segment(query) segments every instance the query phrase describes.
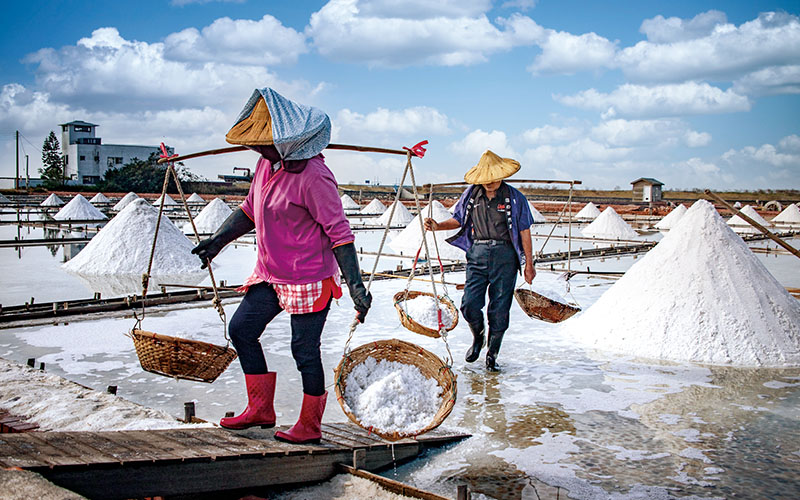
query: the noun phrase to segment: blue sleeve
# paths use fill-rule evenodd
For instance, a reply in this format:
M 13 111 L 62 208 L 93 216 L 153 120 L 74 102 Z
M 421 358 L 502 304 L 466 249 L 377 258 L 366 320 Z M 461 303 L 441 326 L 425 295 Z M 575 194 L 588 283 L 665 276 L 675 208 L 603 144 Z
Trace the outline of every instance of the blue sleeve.
M 517 191 L 514 193 L 518 208 L 517 227 L 519 231 L 529 229 L 532 224 L 533 226 L 534 220 L 528 202 L 524 195 L 521 192 Z
M 466 209 L 470 195 L 472 186 L 469 186 L 462 194 L 456 205 L 456 207 L 453 213 L 453 218 L 458 221 L 459 225 L 463 226 L 466 213 Z

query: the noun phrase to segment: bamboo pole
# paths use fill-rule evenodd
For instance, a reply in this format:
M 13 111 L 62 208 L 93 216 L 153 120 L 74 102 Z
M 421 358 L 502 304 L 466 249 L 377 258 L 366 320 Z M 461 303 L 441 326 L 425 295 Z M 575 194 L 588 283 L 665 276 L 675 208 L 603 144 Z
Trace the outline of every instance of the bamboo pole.
M 799 251 L 774 234 L 766 228 L 731 205 L 721 197 L 707 189 L 703 192 L 722 204 L 736 215 L 737 215 L 763 233 L 768 237 L 797 257 L 800 258 L 800 251 Z
M 577 185 L 581 185 L 582 181 L 578 180 L 566 181 L 562 180 L 532 179 L 511 179 L 507 178 L 502 180 L 507 183 L 519 183 L 542 184 L 556 184 Z M 466 186 L 471 184 L 466 182 L 463 181 L 457 182 L 433 184 L 426 184 L 420 187 L 424 189 L 447 187 Z
M 169 161 L 176 162 L 200 157 L 238 152 L 250 150 L 245 146 L 233 146 L 231 147 L 215 149 L 168 158 L 162 158 L 158 160 L 159 165 Z M 408 153 L 404 150 L 352 145 L 338 144 L 329 144 L 325 149 L 365 152 L 369 152 L 402 155 L 404 156 Z

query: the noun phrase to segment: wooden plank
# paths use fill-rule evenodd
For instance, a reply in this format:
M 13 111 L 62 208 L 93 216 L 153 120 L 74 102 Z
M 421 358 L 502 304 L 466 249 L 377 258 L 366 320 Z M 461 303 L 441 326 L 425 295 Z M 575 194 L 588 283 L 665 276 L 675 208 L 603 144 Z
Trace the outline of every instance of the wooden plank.
M 331 453 L 333 451 L 342 449 L 339 445 L 335 445 L 331 443 L 311 444 L 305 444 L 301 445 L 279 441 L 274 439 L 274 432 L 281 430 L 285 431 L 289 429 L 290 425 L 283 425 L 268 429 L 261 429 L 257 427 L 238 431 L 234 430 L 226 430 L 226 432 L 242 437 L 248 438 L 260 443 L 269 448 L 267 454 L 288 456 Z
M 338 467 L 342 472 L 366 479 L 379 485 L 389 491 L 406 497 L 415 498 L 423 500 L 449 500 L 448 498 L 405 484 L 401 482 L 379 476 L 366 471 L 354 468 L 345 464 L 339 464 Z
M 386 444 L 383 440 L 376 439 L 373 437 L 367 436 L 366 433 L 360 434 L 353 431 L 353 426 L 345 424 L 322 424 L 323 437 L 324 435 L 329 434 L 342 437 L 360 444 L 355 447 L 368 447 Z
M 224 449 L 232 454 L 241 455 L 253 455 L 262 456 L 267 453 L 274 451 L 274 448 L 263 442 L 238 436 L 219 428 L 209 428 L 205 429 L 197 429 L 190 431 L 195 435 L 204 441 Z
M 57 448 L 64 450 L 71 450 L 79 455 L 88 464 L 99 464 L 120 463 L 118 459 L 112 455 L 103 452 L 89 445 L 83 438 L 86 433 L 82 432 L 55 432 L 51 433 L 46 433 L 44 436 L 49 444 Z
M 390 443 L 379 436 L 351 423 L 331 423 L 330 426 L 343 431 L 350 433 L 359 438 L 369 440 L 375 444 L 386 444 Z
M 379 470 L 392 465 L 404 462 L 412 458 L 417 457 L 422 450 L 422 446 L 418 443 L 411 441 L 400 444 L 395 444 L 393 448 L 391 444 L 384 448 L 373 448 L 367 450 L 364 467 L 367 470 Z
M 22 468 L 33 467 L 37 467 L 42 465 L 41 457 L 37 454 L 33 445 L 28 442 L 21 442 L 16 439 L 17 435 L 4 435 L 0 440 L 0 464 L 5 467 L 18 467 Z M 11 440 L 5 439 L 11 436 Z
M 96 433 L 86 436 L 87 444 L 99 450 L 112 455 L 122 462 L 152 462 L 158 460 L 179 460 L 184 458 L 173 450 L 162 446 L 162 441 L 157 441 L 154 447 L 146 438 L 151 437 L 147 431 L 110 431 Z M 186 448 L 192 458 L 202 456 L 193 451 Z
M 19 442 L 27 443 L 33 446 L 44 465 L 50 466 L 75 465 L 85 465 L 88 463 L 79 455 L 74 454 L 70 451 L 61 449 L 51 445 L 45 438 L 45 433 L 35 432 L 29 433 L 21 433 L 14 436 Z

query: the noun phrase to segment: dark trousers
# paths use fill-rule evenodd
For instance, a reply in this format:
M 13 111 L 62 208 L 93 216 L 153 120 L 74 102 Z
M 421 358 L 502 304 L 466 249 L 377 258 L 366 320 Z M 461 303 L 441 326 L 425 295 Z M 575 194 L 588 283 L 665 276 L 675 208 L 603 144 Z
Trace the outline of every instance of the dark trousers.
M 229 326 L 229 335 L 238 355 L 242 369 L 245 374 L 265 374 L 268 370 L 263 351 L 259 339 L 269 322 L 283 310 L 279 304 L 277 294 L 272 286 L 266 283 L 259 283 L 250 287 L 231 320 Z M 320 351 L 320 339 L 330 306 L 330 301 L 322 311 L 312 313 L 291 315 L 291 351 L 297 367 L 301 374 L 304 393 L 314 396 L 321 396 L 325 390 L 324 374 Z
M 510 242 L 506 244 L 491 244 L 475 243 L 467 252 L 466 280 L 461 307 L 462 315 L 474 331 L 480 331 L 483 327 L 484 318 L 482 310 L 486 302 L 486 293 L 488 288 L 489 303 L 487 313 L 490 336 L 504 333 L 508 327 L 510 306 L 512 302 L 518 268 L 518 257 L 513 246 Z

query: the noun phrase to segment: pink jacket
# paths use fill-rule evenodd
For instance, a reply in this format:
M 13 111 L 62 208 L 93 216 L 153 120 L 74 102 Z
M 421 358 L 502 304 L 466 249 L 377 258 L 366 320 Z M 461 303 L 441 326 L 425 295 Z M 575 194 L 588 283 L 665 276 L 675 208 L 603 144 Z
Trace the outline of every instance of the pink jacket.
M 281 284 L 304 284 L 318 281 L 331 277 L 339 270 L 332 248 L 355 241 L 343 210 L 334 175 L 325 164 L 323 154 L 308 159 L 307 167 L 300 173 L 290 173 L 281 169 L 273 173 L 271 163 L 262 157 L 258 161 L 249 194 L 240 207 L 255 223 L 258 257 L 255 272 L 264 281 Z

